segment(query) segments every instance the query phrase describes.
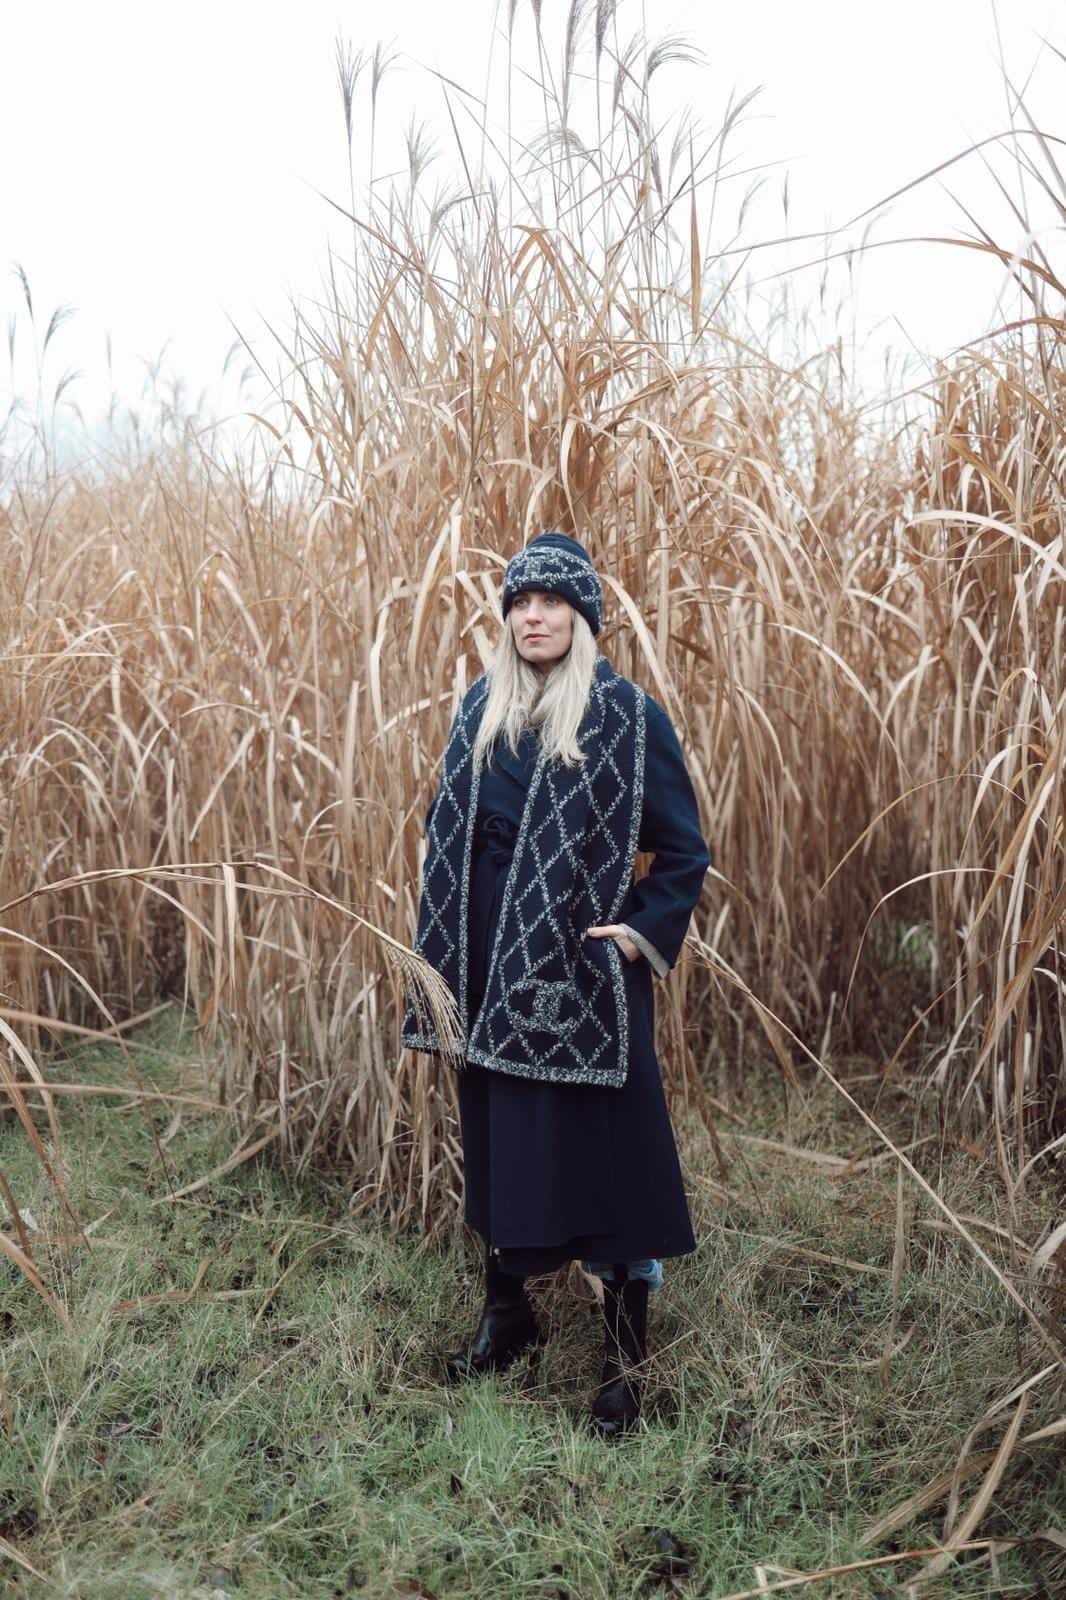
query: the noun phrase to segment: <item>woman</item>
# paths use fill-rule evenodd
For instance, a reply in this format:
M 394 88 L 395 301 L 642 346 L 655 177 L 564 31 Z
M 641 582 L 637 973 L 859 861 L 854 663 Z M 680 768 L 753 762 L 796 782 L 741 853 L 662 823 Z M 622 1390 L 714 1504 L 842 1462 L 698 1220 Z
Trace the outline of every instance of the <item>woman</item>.
M 439 788 L 429 812 L 417 947 L 454 993 L 465 1044 L 458 1086 L 464 1154 L 466 1219 L 486 1244 L 486 1298 L 479 1325 L 469 1343 L 445 1361 L 451 1381 L 501 1369 L 542 1339 L 523 1281 L 578 1258 L 604 1282 L 605 1362 L 592 1410 L 592 1425 L 607 1436 L 625 1431 L 639 1418 L 649 1290 L 662 1282 L 661 1261 L 695 1247 L 655 1050 L 652 975 L 664 976 L 678 957 L 709 861 L 692 788 L 670 719 L 657 703 L 613 669 L 595 645 L 602 621 L 602 587 L 585 549 L 561 533 L 535 538 L 506 568 L 502 599 L 504 626 L 491 667 L 467 692 L 453 723 Z M 440 1041 L 416 995 L 412 997 L 402 1032 L 406 1047 L 440 1053 Z M 637 849 L 655 854 L 651 871 L 635 884 L 632 870 Z

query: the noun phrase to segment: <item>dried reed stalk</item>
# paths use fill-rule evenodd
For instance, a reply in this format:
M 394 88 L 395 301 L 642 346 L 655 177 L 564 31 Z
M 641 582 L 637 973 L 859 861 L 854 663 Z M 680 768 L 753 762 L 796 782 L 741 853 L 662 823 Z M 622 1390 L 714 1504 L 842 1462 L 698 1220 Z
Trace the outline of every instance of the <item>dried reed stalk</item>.
M 712 1116 L 704 1082 L 709 1060 L 744 1061 L 753 1013 L 787 1072 L 786 1035 L 931 1071 L 970 1123 L 992 1130 L 1009 1173 L 1024 1175 L 1030 1130 L 1052 1138 L 1061 1123 L 1063 846 L 1063 326 L 1046 262 L 1015 265 L 1037 303 L 1033 318 L 955 362 L 913 418 L 871 419 L 853 398 L 837 352 L 783 367 L 743 331 L 713 225 L 729 128 L 708 154 L 657 133 L 653 80 L 665 54 L 616 52 L 606 26 L 595 37 L 598 135 L 580 140 L 570 103 L 578 31 L 547 99 L 544 139 L 491 169 L 488 141 L 461 151 L 465 183 L 448 196 L 427 194 L 419 160 L 408 184 L 351 209 L 358 272 L 316 319 L 296 317 L 286 428 L 266 430 L 245 459 L 224 463 L 179 421 L 102 472 L 5 481 L 0 536 L 8 599 L 0 621 L 0 997 L 7 1096 L 31 1131 L 27 1080 L 47 1078 L 42 1049 L 51 1024 L 96 1028 L 172 994 L 188 1002 L 220 1050 L 219 1098 L 276 1139 L 298 1171 L 319 1158 L 348 1164 L 357 1197 L 429 1225 L 449 1214 L 459 1160 L 453 1078 L 430 1061 L 398 1056 L 398 1012 L 416 911 L 423 818 L 456 700 L 484 664 L 499 620 L 497 589 L 505 557 L 535 530 L 559 524 L 586 542 L 609 590 L 602 649 L 664 702 L 680 727 L 716 860 L 686 958 L 659 994 L 660 1045 L 670 1092 Z M 1045 142 L 1047 193 L 1062 191 Z

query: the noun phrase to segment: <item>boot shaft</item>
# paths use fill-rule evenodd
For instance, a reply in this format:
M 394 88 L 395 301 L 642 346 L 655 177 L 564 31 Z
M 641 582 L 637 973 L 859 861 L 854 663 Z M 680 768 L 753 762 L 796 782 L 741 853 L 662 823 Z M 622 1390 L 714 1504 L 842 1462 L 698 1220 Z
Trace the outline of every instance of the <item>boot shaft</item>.
M 604 1437 L 613 1437 L 629 1430 L 638 1422 L 641 1413 L 643 1378 L 642 1368 L 647 1356 L 647 1310 L 649 1286 L 645 1279 L 627 1279 L 623 1265 L 619 1281 L 604 1281 L 603 1313 L 605 1334 L 604 1361 L 600 1384 L 592 1405 L 591 1420 L 594 1429 Z
M 533 1310 L 525 1291 L 525 1278 L 502 1272 L 496 1257 L 486 1249 L 485 1262 L 485 1302 L 477 1328 L 466 1345 L 444 1358 L 445 1376 L 449 1382 L 457 1382 L 506 1369 L 518 1355 L 531 1348 L 536 1352 L 542 1340 Z
M 485 1249 L 485 1282 L 486 1307 L 500 1310 L 528 1304 L 525 1288 L 525 1277 L 504 1272 L 500 1266 L 498 1258 L 491 1249 Z
M 647 1358 L 647 1315 L 649 1286 L 646 1280 L 627 1278 L 620 1282 L 604 1281 L 604 1294 L 605 1354 L 622 1366 L 640 1366 Z

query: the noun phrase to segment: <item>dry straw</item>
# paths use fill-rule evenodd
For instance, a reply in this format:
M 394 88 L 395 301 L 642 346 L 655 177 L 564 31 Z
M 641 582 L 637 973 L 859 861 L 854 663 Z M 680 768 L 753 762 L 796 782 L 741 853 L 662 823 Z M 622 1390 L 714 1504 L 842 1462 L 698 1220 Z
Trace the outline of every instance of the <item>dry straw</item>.
M 0 662 L 0 942 L 7 1096 L 38 1139 L 29 1107 L 52 1024 L 99 1027 L 173 994 L 190 1003 L 221 1061 L 218 1096 L 297 1166 L 336 1160 L 351 1169 L 354 1198 L 430 1224 L 452 1216 L 460 1179 L 453 1080 L 429 1059 L 398 1054 L 398 1014 L 416 911 L 423 820 L 456 699 L 485 664 L 497 626 L 499 573 L 517 544 L 548 525 L 574 531 L 605 576 L 609 605 L 602 649 L 665 704 L 681 731 L 716 860 L 687 957 L 659 994 L 660 1045 L 671 1093 L 707 1113 L 707 1064 L 744 1063 L 752 1030 L 793 1071 L 786 1030 L 818 1047 L 933 1074 L 960 1116 L 991 1133 L 1008 1174 L 1061 1124 L 1063 848 L 1063 287 L 1046 258 L 1010 262 L 1033 313 L 955 361 L 907 416 L 870 420 L 850 390 L 838 348 L 789 367 L 752 340 L 726 255 L 716 256 L 733 108 L 705 151 L 687 129 L 664 137 L 653 112 L 656 73 L 681 47 L 645 51 L 618 40 L 615 6 L 599 6 L 586 43 L 575 6 L 561 73 L 544 72 L 543 137 L 521 149 L 452 108 L 464 181 L 450 194 L 427 191 L 425 143 L 412 135 L 410 183 L 351 207 L 353 265 L 316 319 L 295 319 L 285 415 L 237 465 L 212 458 L 195 429 L 174 422 L 105 471 L 34 474 L 8 463 L 0 525 L 6 592 Z M 1054 146 L 1030 136 L 1025 172 L 1062 211 Z M 362 61 L 339 55 L 349 144 Z M 598 85 L 585 138 L 571 103 L 577 72 Z M 387 61 L 372 70 L 373 117 Z
M 412 134 L 409 185 L 350 206 L 352 262 L 316 319 L 296 318 L 283 426 L 265 422 L 255 449 L 229 464 L 176 416 L 102 470 L 58 472 L 48 437 L 22 461 L 0 436 L 0 1090 L 61 1193 L 57 1098 L 88 1087 L 49 1079 L 48 1044 L 74 1029 L 107 1033 L 171 996 L 191 1006 L 218 1067 L 215 1095 L 242 1127 L 237 1150 L 195 1189 L 266 1148 L 292 1163 L 338 1162 L 351 1174 L 352 1200 L 431 1227 L 454 1219 L 461 1178 L 453 1078 L 430 1059 L 398 1052 L 399 1009 L 412 964 L 424 816 L 456 701 L 486 662 L 499 621 L 498 584 L 506 556 L 540 528 L 564 527 L 586 543 L 609 591 L 603 651 L 662 701 L 680 729 L 716 861 L 681 965 L 659 991 L 659 1039 L 669 1092 L 713 1123 L 708 1080 L 770 1050 L 792 1082 L 807 1063 L 849 1055 L 932 1078 L 957 1118 L 994 1148 L 1011 1196 L 1036 1164 L 1062 1156 L 1064 837 L 1066 350 L 1062 277 L 1045 253 L 1013 259 L 987 237 L 964 244 L 1005 263 L 1029 301 L 1028 314 L 956 359 L 907 409 L 873 419 L 851 392 L 838 347 L 791 366 L 752 337 L 720 232 L 733 106 L 705 152 L 686 129 L 663 138 L 653 111 L 656 72 L 680 50 L 620 43 L 615 5 L 600 4 L 585 61 L 578 5 L 554 77 L 536 15 L 545 127 L 525 149 L 463 120 L 468 102 L 450 97 L 464 180 L 454 193 L 427 193 L 425 141 Z M 873 1546 L 950 1492 L 944 1545 L 760 1583 L 761 1595 L 921 1556 L 934 1578 L 972 1539 L 1014 1450 L 1056 1431 L 1022 1432 L 1028 1392 L 1058 1373 L 1055 1362 L 989 1409 L 955 1467 L 868 1530 Z M 1026 1295 L 985 1253 L 974 1232 L 1018 1235 L 947 1209 L 902 1151 L 851 1101 L 905 1172 L 1031 1318 L 1047 1344 L 1062 1295 L 1062 1224 L 1024 1249 Z M 1023 125 L 1016 131 L 1018 215 L 1034 191 L 1066 222 L 1056 143 Z M 373 127 L 387 61 L 338 54 L 350 149 L 358 83 L 368 65 Z M 0 1231 L 0 1251 L 65 1319 L 28 1246 Z M 590 133 L 581 138 L 572 93 L 579 71 L 597 83 Z M 968 1451 L 1008 1404 L 1015 1409 L 995 1450 Z M 428 1003 L 447 1028 L 447 998 L 424 971 Z M 905 1241 L 899 1190 L 894 1292 Z M 964 1511 L 960 1486 L 981 1475 Z

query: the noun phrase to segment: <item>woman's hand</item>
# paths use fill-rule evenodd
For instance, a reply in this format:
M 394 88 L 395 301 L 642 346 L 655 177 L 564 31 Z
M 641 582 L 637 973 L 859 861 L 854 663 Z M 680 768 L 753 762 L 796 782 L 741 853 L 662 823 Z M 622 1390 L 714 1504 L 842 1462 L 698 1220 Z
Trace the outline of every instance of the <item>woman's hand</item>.
M 640 952 L 632 939 L 621 925 L 604 925 L 591 927 L 586 930 L 586 936 L 597 938 L 614 938 L 628 961 L 633 962 L 638 958 Z

